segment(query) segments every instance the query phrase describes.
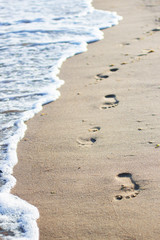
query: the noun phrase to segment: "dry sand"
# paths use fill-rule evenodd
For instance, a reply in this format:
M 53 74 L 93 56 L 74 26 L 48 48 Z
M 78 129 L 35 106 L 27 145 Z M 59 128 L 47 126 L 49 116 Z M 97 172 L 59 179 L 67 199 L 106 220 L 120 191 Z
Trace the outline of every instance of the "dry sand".
M 18 146 L 18 154 L 19 162 L 13 171 L 18 183 L 12 192 L 36 206 L 40 212 L 38 223 L 40 230 L 40 240 L 47 240 L 57 239 L 66 240 L 134 240 L 160 240 L 160 146 L 160 93 L 160 33 L 159 29 L 160 21 L 160 0 L 136 0 L 132 1 L 124 0 L 119 1 L 113 0 L 94 0 L 94 6 L 100 9 L 116 11 L 125 18 L 119 25 L 104 31 L 104 40 L 88 45 L 88 52 L 72 57 L 64 63 L 59 77 L 65 80 L 65 84 L 60 90 L 61 96 L 57 101 L 45 106 L 43 110 L 27 123 L 28 129 L 24 138 Z

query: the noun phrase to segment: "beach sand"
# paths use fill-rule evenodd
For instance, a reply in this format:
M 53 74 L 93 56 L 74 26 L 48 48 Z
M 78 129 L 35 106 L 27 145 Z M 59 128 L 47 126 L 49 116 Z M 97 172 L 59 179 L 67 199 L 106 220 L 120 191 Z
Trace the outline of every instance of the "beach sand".
M 160 119 L 160 66 L 160 47 L 159 43 L 160 37 L 160 0 L 152 0 L 131 1 L 123 0 L 119 1 L 113 0 L 95 0 L 93 4 L 96 8 L 111 11 L 115 11 L 124 18 L 117 26 L 104 30 L 104 40 L 89 45 L 86 53 L 77 55 L 69 59 L 63 64 L 60 74 L 60 78 L 65 80 L 65 84 L 60 88 L 61 96 L 58 100 L 45 106 L 42 111 L 27 123 L 28 129 L 24 138 L 18 145 L 18 163 L 14 170 L 14 175 L 18 181 L 12 192 L 37 207 L 40 213 L 38 224 L 40 231 L 40 240 L 47 240 L 57 239 L 66 240 L 135 240 L 160 240 L 160 234 Z

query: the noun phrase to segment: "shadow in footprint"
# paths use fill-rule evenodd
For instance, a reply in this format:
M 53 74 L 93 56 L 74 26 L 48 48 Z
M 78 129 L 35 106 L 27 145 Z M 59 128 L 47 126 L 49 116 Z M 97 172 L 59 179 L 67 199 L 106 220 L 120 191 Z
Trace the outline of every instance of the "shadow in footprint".
M 127 46 L 131 44 L 128 42 L 123 42 L 122 44 L 123 46 Z
M 119 70 L 119 68 L 111 68 L 110 70 L 111 72 L 115 72 Z
M 119 101 L 117 99 L 115 94 L 110 94 L 105 96 L 105 100 L 106 100 L 101 107 L 101 109 L 105 109 L 114 107 L 118 105 Z
M 120 187 L 121 194 L 115 196 L 115 198 L 116 200 L 129 199 L 135 198 L 139 193 L 140 188 L 139 184 L 138 184 L 133 180 L 132 175 L 133 174 L 129 173 L 125 172 L 126 173 L 121 173 L 116 176 L 117 180 L 121 183 L 121 189 Z
M 160 31 L 160 28 L 156 28 L 151 30 L 154 32 L 156 32 Z
M 109 75 L 102 74 L 98 74 L 97 73 L 96 78 L 103 79 L 105 79 L 109 77 Z
M 91 137 L 87 138 L 84 138 L 80 137 L 77 139 L 77 143 L 82 146 L 89 146 L 93 145 L 96 141 L 96 138 Z

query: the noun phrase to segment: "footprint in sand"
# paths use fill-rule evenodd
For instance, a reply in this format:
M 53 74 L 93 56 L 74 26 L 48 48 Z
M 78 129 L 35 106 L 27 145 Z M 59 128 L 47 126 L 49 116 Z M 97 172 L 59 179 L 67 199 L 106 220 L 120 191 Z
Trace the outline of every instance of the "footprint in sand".
M 146 56 L 151 53 L 156 52 L 152 49 L 143 49 L 141 54 L 136 55 L 139 57 L 142 56 Z
M 81 137 L 80 136 L 77 140 L 77 142 L 79 145 L 88 147 L 92 145 L 96 142 L 96 138 L 92 137 L 85 138 Z
M 90 132 L 94 132 L 92 133 L 99 131 L 100 131 L 101 127 L 97 126 L 95 127 L 93 127 L 87 130 Z
M 100 73 L 101 74 L 97 74 L 95 77 L 97 81 L 98 81 L 109 78 L 109 75 Z M 119 70 L 119 68 L 113 67 L 110 66 L 115 66 L 112 64 L 109 66 L 112 68 L 108 69 L 111 71 L 109 72 L 115 72 Z
M 118 68 L 114 67 L 116 68 L 111 68 L 110 70 L 111 72 L 115 72 L 119 70 L 119 68 Z
M 124 42 L 120 45 L 123 46 L 127 46 L 131 44 L 128 42 Z
M 102 74 L 98 74 L 94 77 L 97 79 L 107 79 L 109 76 L 110 75 Z
M 154 32 L 159 32 L 160 31 L 160 27 L 158 27 L 154 29 L 151 30 Z
M 98 82 L 106 79 L 109 78 L 109 75 L 103 74 L 99 73 L 101 74 L 97 74 L 95 77 L 96 81 L 95 84 L 98 83 Z
M 140 188 L 139 184 L 138 184 L 133 180 L 132 175 L 133 174 L 129 173 L 125 172 L 126 173 L 121 173 L 116 176 L 116 178 L 119 182 L 121 185 L 120 190 L 120 194 L 115 196 L 115 200 L 130 199 L 132 199 L 136 197 L 139 193 Z
M 110 94 L 108 95 L 107 95 L 104 97 L 106 101 L 105 101 L 101 107 L 101 109 L 105 109 L 114 107 L 118 105 L 119 101 L 117 99 L 115 94 Z

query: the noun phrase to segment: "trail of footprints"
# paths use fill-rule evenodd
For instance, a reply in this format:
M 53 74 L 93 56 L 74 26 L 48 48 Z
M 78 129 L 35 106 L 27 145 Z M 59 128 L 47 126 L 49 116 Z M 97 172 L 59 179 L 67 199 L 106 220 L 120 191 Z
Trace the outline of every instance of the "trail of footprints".
M 100 109 L 105 109 L 112 108 L 118 105 L 119 101 L 116 96 L 115 94 L 109 94 L 104 96 L 104 101 L 102 105 L 101 104 Z M 99 80 L 101 80 L 109 78 L 109 75 L 105 74 L 97 74 L 95 78 Z M 109 65 L 110 69 L 108 70 L 111 72 L 115 72 L 119 70 L 120 69 L 116 67 L 112 67 L 115 65 Z
M 133 199 L 138 196 L 138 195 L 140 191 L 140 186 L 133 178 L 131 173 L 127 172 L 122 172 L 124 173 L 119 173 L 116 177 L 116 179 L 120 186 L 119 193 L 113 198 L 117 201 L 120 201 L 126 199 Z M 88 137 L 80 137 L 77 139 L 77 143 L 81 146 L 89 147 L 96 143 L 97 139 L 97 137 L 96 133 L 101 130 L 101 127 L 97 126 L 96 126 L 89 129 L 88 130 L 91 135 Z M 99 108 L 103 110 L 115 107 L 119 104 L 119 100 L 117 98 L 115 94 L 109 94 L 104 96 L 104 100 L 102 105 Z M 109 78 L 109 74 L 106 74 L 100 73 L 95 76 L 96 82 L 97 83 L 100 81 L 104 80 Z M 137 57 L 139 57 L 147 55 L 155 51 L 152 49 L 144 49 L 142 53 L 137 55 Z M 119 69 L 112 64 L 108 66 L 110 67 L 109 72 L 112 73 L 117 72 Z M 155 28 L 145 34 L 150 34 L 150 35 L 156 32 L 160 32 L 160 28 Z M 123 62 L 119 65 L 125 65 L 128 63 L 133 63 L 133 59 L 131 62 Z M 128 46 L 131 44 L 127 42 L 128 43 L 122 43 L 122 46 Z M 144 38 L 136 38 L 138 41 Z M 135 60 L 140 60 L 137 58 L 135 58 Z M 128 54 L 125 55 L 128 56 Z
M 146 56 L 151 53 L 155 52 L 155 50 L 151 49 L 143 49 L 141 53 L 137 54 L 137 56 L 134 56 L 130 57 L 130 61 L 128 62 L 124 62 L 120 63 L 121 66 L 124 65 L 131 63 L 133 63 L 134 60 L 137 61 L 141 59 L 141 57 Z M 98 82 L 106 79 L 109 78 L 109 74 L 106 74 L 100 73 L 95 76 L 96 82 L 96 83 Z M 149 36 L 158 32 L 160 32 L 160 27 L 158 27 L 156 28 L 151 30 L 145 33 L 146 36 Z M 110 69 L 109 70 L 110 73 L 113 73 L 119 70 L 119 68 L 114 66 L 114 64 L 109 65 Z M 122 47 L 129 46 L 132 44 L 128 42 L 123 42 L 121 45 Z M 144 37 L 137 37 L 139 38 L 135 38 L 134 41 L 136 40 L 139 41 L 144 39 Z M 127 56 L 128 56 L 128 54 L 124 54 Z
M 135 182 L 133 178 L 131 173 L 125 172 L 123 173 L 121 173 L 116 176 L 116 180 L 119 182 L 120 186 L 120 191 L 119 189 L 120 193 L 119 194 L 115 196 L 115 200 L 119 200 L 118 201 L 126 199 L 132 199 L 136 197 L 139 193 L 140 188 L 139 184 Z
M 77 139 L 77 143 L 81 146 L 85 147 L 89 147 L 96 143 L 97 139 L 97 136 L 92 136 L 94 132 L 95 133 L 101 130 L 101 128 L 98 126 L 94 127 L 89 129 L 88 130 L 92 135 L 87 137 L 78 137 Z M 109 94 L 104 96 L 104 101 L 102 105 L 101 104 L 100 109 L 105 109 L 112 108 L 118 105 L 119 101 L 116 96 L 115 94 Z M 109 76 L 110 75 L 102 74 L 97 74 L 96 77 L 96 79 L 107 79 Z M 114 65 L 110 65 L 111 68 L 110 69 L 111 72 L 115 72 L 119 70 L 118 68 L 114 67 L 112 66 Z

